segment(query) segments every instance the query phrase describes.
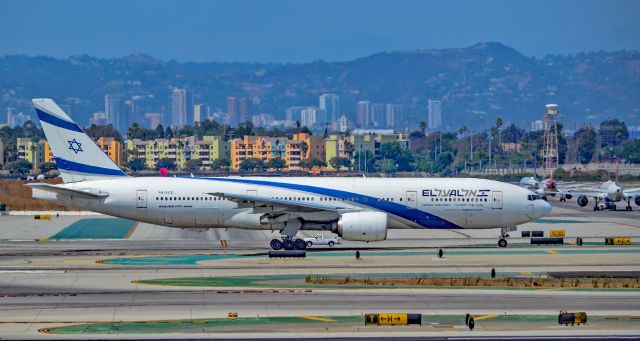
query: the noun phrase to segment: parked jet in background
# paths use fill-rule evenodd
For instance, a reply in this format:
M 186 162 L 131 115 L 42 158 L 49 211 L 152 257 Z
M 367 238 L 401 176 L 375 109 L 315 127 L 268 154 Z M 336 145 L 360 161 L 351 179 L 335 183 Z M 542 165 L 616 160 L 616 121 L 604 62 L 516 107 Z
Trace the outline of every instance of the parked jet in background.
M 50 99 L 33 99 L 34 106 L 53 153 L 64 184 L 56 185 L 41 183 L 28 184 L 33 190 L 33 197 L 119 217 L 171 227 L 202 229 L 217 227 L 232 227 L 246 229 L 279 230 L 283 239 L 273 239 L 269 245 L 274 249 L 303 249 L 307 246 L 303 239 L 295 238 L 299 230 L 324 230 L 336 233 L 345 240 L 360 241 L 380 241 L 386 239 L 388 228 L 480 229 L 508 227 L 529 222 L 550 213 L 551 207 L 536 194 L 519 186 L 483 179 L 409 178 L 261 177 L 129 177 Z M 499 245 L 506 246 L 506 240 L 500 238 Z
M 577 195 L 577 202 L 579 206 L 583 207 L 587 206 L 589 201 L 589 196 L 595 200 L 594 211 L 598 211 L 604 209 L 617 210 L 616 202 L 625 201 L 627 204 L 625 208 L 626 211 L 632 211 L 631 201 L 633 200 L 636 205 L 640 206 L 640 188 L 634 188 L 625 190 L 621 184 L 619 184 L 615 181 L 608 180 L 597 187 L 583 187 L 576 189 L 582 192 L 571 192 L 575 195 Z
M 561 189 L 560 186 L 567 184 L 563 182 L 558 182 L 551 177 L 543 180 L 538 179 L 533 176 L 531 177 L 524 177 L 520 180 L 519 184 L 523 187 L 527 188 L 533 191 L 539 195 L 545 200 L 550 196 L 555 197 L 557 194 L 560 198 L 560 201 L 565 201 L 572 198 L 572 192 L 567 189 Z

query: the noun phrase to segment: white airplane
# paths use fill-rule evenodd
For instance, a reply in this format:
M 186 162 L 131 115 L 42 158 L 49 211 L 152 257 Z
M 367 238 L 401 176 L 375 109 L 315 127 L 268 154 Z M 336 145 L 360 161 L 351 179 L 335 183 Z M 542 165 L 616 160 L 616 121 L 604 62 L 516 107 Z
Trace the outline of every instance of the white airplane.
M 579 206 L 584 207 L 588 204 L 588 198 L 590 197 L 595 200 L 594 211 L 598 211 L 604 209 L 616 210 L 617 208 L 614 202 L 626 201 L 627 205 L 625 208 L 626 211 L 632 211 L 631 200 L 634 200 L 636 205 L 640 206 L 640 188 L 634 188 L 625 190 L 623 186 L 617 183 L 617 173 L 616 175 L 616 181 L 609 180 L 596 187 L 583 187 L 579 188 L 584 192 L 571 192 L 575 195 L 577 195 L 577 202 Z
M 358 241 L 380 241 L 386 239 L 388 229 L 414 228 L 419 229 L 486 229 L 516 226 L 539 218 L 550 212 L 551 206 L 532 191 L 510 184 L 483 179 L 373 178 L 299 177 L 129 177 L 85 134 L 81 128 L 50 99 L 33 99 L 34 106 L 52 150 L 64 183 L 59 185 L 40 183 L 27 184 L 33 189 L 33 197 L 119 217 L 171 227 L 202 229 L 220 227 L 280 231 L 283 239 L 273 239 L 269 245 L 274 249 L 306 249 L 305 241 L 295 237 L 299 230 L 321 230 L 335 232 L 345 240 Z M 506 247 L 506 239 L 500 238 L 499 246 Z

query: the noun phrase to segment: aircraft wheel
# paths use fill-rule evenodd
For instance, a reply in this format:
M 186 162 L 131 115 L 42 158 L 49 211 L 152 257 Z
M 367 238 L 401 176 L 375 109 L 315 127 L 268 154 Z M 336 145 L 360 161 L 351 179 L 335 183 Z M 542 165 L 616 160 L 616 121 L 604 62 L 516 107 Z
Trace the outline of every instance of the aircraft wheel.
M 502 238 L 500 240 L 499 238 L 498 245 L 500 247 L 506 247 L 507 245 L 507 240 Z
M 281 241 L 277 239 L 273 239 L 272 241 L 271 239 L 270 245 L 273 250 L 278 250 L 282 249 L 283 245 L 283 243 Z
M 311 241 L 307 241 L 306 244 L 307 248 L 311 247 L 313 244 Z
M 304 240 L 300 239 L 296 239 L 294 242 L 294 245 L 296 249 L 301 250 L 305 250 L 307 245 Z
M 335 243 L 333 241 L 329 241 L 328 245 L 329 247 L 333 247 Z
M 289 239 L 285 239 L 287 240 L 284 240 L 283 245 L 285 250 L 293 250 L 295 247 L 294 242 Z

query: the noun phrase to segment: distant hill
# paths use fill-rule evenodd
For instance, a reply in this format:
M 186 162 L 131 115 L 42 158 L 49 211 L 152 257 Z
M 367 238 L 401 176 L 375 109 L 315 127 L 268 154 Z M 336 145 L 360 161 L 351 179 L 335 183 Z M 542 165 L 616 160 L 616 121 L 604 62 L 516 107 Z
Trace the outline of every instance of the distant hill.
M 141 96 L 136 104 L 138 116 L 150 111 L 168 114 L 170 110 L 170 92 L 173 87 L 185 87 L 194 91 L 194 102 L 203 102 L 225 111 L 227 95 L 246 96 L 254 98 L 254 111 L 270 113 L 281 119 L 287 107 L 297 105 L 318 105 L 318 96 L 326 91 L 340 94 L 342 110 L 353 119 L 357 100 L 369 100 L 373 102 L 404 104 L 408 125 L 415 127 L 427 118 L 426 107 L 428 98 L 442 99 L 444 125 L 453 130 L 465 124 L 473 128 L 491 125 L 497 116 L 525 127 L 533 120 L 539 119 L 546 103 L 559 103 L 565 124 L 598 123 L 606 118 L 617 118 L 634 125 L 640 125 L 640 51 L 588 52 L 571 55 L 550 55 L 540 59 L 525 56 L 512 48 L 498 43 L 480 43 L 470 47 L 433 50 L 385 52 L 347 62 L 317 62 L 301 64 L 220 63 L 183 63 L 161 61 L 145 55 L 136 55 L 115 59 L 99 59 L 88 56 L 75 56 L 65 59 L 16 55 L 0 57 L 0 123 L 5 121 L 4 112 L 6 107 L 15 107 L 26 113 L 31 113 L 29 99 L 35 97 L 51 97 L 65 104 L 79 122 L 86 123 L 93 112 L 104 110 L 104 94 L 119 93 L 126 97 Z

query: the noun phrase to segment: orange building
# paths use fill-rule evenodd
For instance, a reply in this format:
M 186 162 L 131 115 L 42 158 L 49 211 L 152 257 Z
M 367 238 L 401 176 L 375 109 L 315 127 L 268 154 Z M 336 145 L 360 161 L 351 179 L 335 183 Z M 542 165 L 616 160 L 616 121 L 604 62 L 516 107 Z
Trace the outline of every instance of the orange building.
M 100 149 L 112 159 L 118 166 L 122 166 L 122 143 L 116 140 L 112 137 L 99 137 L 97 143 Z
M 265 162 L 273 158 L 285 158 L 285 147 L 289 140 L 284 137 L 273 137 L 251 136 L 246 135 L 241 139 L 235 139 L 231 141 L 231 168 L 235 170 L 239 169 L 243 160 L 251 158 L 261 159 Z
M 306 152 L 303 156 L 304 159 L 316 159 L 326 161 L 325 158 L 326 155 L 324 138 L 321 136 L 312 136 L 306 133 L 300 133 L 292 135 L 294 141 L 306 142 Z

